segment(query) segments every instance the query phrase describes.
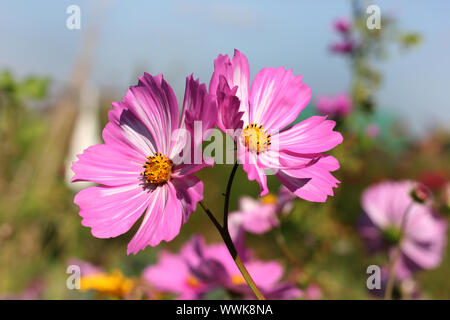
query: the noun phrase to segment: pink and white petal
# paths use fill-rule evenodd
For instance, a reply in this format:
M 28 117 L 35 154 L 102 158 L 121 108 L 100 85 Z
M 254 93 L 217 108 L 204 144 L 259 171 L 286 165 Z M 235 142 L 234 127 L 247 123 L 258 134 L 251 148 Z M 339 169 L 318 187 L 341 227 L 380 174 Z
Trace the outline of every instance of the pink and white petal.
M 423 219 L 424 221 L 420 223 L 407 223 L 405 234 L 413 241 L 422 242 L 428 242 L 433 243 L 437 246 L 445 246 L 447 235 L 447 224 L 444 220 L 434 216 L 430 209 L 428 207 L 428 213 Z
M 187 152 L 191 154 L 190 164 L 195 162 L 195 153 L 201 153 L 202 142 L 207 136 L 215 125 L 217 120 L 217 104 L 215 96 L 208 94 L 205 84 L 200 84 L 199 80 L 194 80 L 193 75 L 189 75 L 186 79 L 186 88 L 180 125 L 180 129 L 177 133 L 172 135 L 172 143 L 169 155 L 172 159 L 177 156 L 182 152 Z
M 236 86 L 230 90 L 230 88 L 225 77 L 221 75 L 219 81 L 219 86 L 217 90 L 217 100 L 218 112 L 217 125 L 222 131 L 227 132 L 227 129 L 234 129 L 232 130 L 242 129 L 244 123 L 242 119 L 244 113 L 243 111 L 239 111 L 241 102 L 240 101 L 236 94 L 238 87 Z
M 253 210 L 255 210 L 261 207 L 261 202 L 253 198 L 246 196 L 244 196 L 239 199 L 239 208 L 242 213 Z
M 266 173 L 265 175 L 264 169 L 261 165 L 258 159 L 258 155 L 256 153 L 248 151 L 242 142 L 238 139 L 237 147 L 238 151 L 237 153 L 238 163 L 242 164 L 243 170 L 247 173 L 248 179 L 252 181 L 256 180 L 260 186 L 261 191 L 259 196 L 263 196 L 268 193 L 267 180 Z
M 318 202 L 325 202 L 328 196 L 333 196 L 333 188 L 337 186 L 338 180 L 331 175 L 330 171 L 336 171 L 339 167 L 339 163 L 333 156 L 322 156 L 316 163 L 304 168 L 296 170 L 280 170 L 276 175 L 280 182 L 292 192 L 299 197 L 309 201 Z
M 265 289 L 269 289 L 277 283 L 281 278 L 283 274 L 283 269 L 281 265 L 277 262 L 272 261 L 272 262 L 253 261 L 246 263 L 246 267 L 249 273 L 252 277 L 255 282 L 255 284 Z
M 272 134 L 284 128 L 296 120 L 301 111 L 308 105 L 311 97 L 311 88 L 302 82 L 302 76 L 294 76 L 291 70 L 287 70 L 282 67 L 278 68 L 263 68 L 256 76 L 252 84 L 250 96 L 250 122 L 259 124 L 269 129 Z
M 139 78 L 139 82 L 137 86 L 131 86 L 123 101 L 131 112 L 144 124 L 147 130 L 154 139 L 157 151 L 162 153 L 168 156 L 170 149 L 172 132 L 178 128 L 178 121 L 179 114 L 178 105 L 175 94 L 169 84 L 164 80 L 162 75 L 153 76 L 144 72 L 144 76 Z
M 213 166 L 215 162 L 208 160 L 207 161 L 207 162 L 200 164 L 184 164 L 174 165 L 172 173 L 172 177 L 177 178 L 188 176 L 197 172 L 206 167 Z
M 373 223 L 377 226 L 382 229 L 392 223 L 389 218 L 388 213 L 390 209 L 391 196 L 394 191 L 392 188 L 393 184 L 388 182 L 386 183 L 380 183 L 372 186 L 363 192 L 361 199 L 361 204 L 364 211 Z
M 109 238 L 118 236 L 128 231 L 143 213 L 148 205 L 152 195 L 143 190 L 142 187 L 136 184 L 130 184 L 128 185 L 110 187 L 98 186 L 87 188 L 82 190 L 75 196 L 74 201 L 80 208 L 79 215 L 83 218 L 82 225 L 90 227 L 93 235 L 98 238 Z
M 262 234 L 266 232 L 279 225 L 279 222 L 276 213 L 274 204 L 260 206 L 258 210 L 246 211 L 242 213 L 242 227 L 249 232 L 256 234 Z
M 307 154 L 310 153 L 319 153 L 331 150 L 333 148 L 343 142 L 343 137 L 339 132 L 333 131 L 336 123 L 330 120 L 326 120 L 326 117 L 314 116 L 305 120 L 278 134 L 279 146 L 280 150 L 285 150 L 285 149 L 299 153 Z
M 215 99 L 213 95 L 208 93 L 205 84 L 200 84 L 199 79 L 194 80 L 193 74 L 186 78 L 186 85 L 182 116 L 182 125 L 185 125 L 188 130 L 190 130 L 193 136 L 194 124 L 195 121 L 200 121 L 202 125 L 202 132 L 203 134 L 211 129 L 215 126 L 217 115 L 217 107 Z
M 117 148 L 120 148 L 122 152 L 132 156 L 137 156 L 146 157 L 157 152 L 155 139 L 151 135 L 142 123 L 128 110 L 124 110 L 121 114 L 119 123 L 108 122 L 102 132 L 103 139 L 107 145 L 113 145 Z
M 443 246 L 432 243 L 421 243 L 409 240 L 410 241 L 404 241 L 401 246 L 402 252 L 409 258 L 423 269 L 431 269 L 439 265 L 442 259 L 442 252 Z
M 167 182 L 166 184 L 159 186 L 150 194 L 149 205 L 143 220 L 137 232 L 128 245 L 127 254 L 133 253 L 134 254 L 148 246 L 156 246 L 162 241 L 171 241 L 179 233 L 183 219 L 183 215 L 181 205 L 177 198 L 175 189 L 171 182 Z
M 405 180 L 406 181 L 390 182 L 384 183 L 384 192 L 386 199 L 384 204 L 385 208 L 384 215 L 385 215 L 390 224 L 400 226 L 403 222 L 404 215 L 412 201 L 411 200 L 410 192 L 414 186 L 414 182 Z M 427 211 L 420 210 L 420 206 L 414 205 L 411 209 L 408 215 L 407 226 L 409 229 L 416 221 L 420 221 L 423 213 L 427 214 Z M 432 211 L 428 211 L 429 214 Z
M 243 117 L 244 123 L 248 123 L 249 119 L 249 104 L 248 100 L 249 88 L 249 66 L 248 61 L 245 55 L 235 49 L 233 58 L 231 63 L 228 55 L 219 55 L 217 59 L 214 62 L 214 72 L 210 81 L 209 92 L 214 95 L 216 95 L 219 84 L 219 79 L 221 75 L 225 77 L 230 88 L 238 86 L 236 95 L 241 102 L 239 111 L 244 112 Z
M 88 148 L 81 154 L 77 156 L 79 160 L 73 163 L 72 168 L 74 175 L 71 182 L 82 181 L 90 181 L 109 186 L 117 186 L 126 184 L 139 183 L 139 178 L 142 171 L 142 164 L 145 163 L 145 158 L 134 153 L 127 153 L 121 152 L 121 148 L 114 145 L 99 144 Z
M 251 181 L 256 180 L 258 183 L 260 187 L 260 193 L 259 195 L 260 197 L 265 195 L 268 194 L 267 179 L 266 175 L 263 168 L 257 165 L 256 154 L 249 152 L 248 155 L 252 160 L 248 162 L 243 162 L 242 165 L 243 169 L 247 174 L 249 180 Z
M 172 182 L 176 190 L 177 201 L 181 202 L 181 206 L 183 214 L 183 223 L 186 223 L 191 213 L 195 211 L 197 203 L 203 199 L 203 182 L 195 176 L 187 176 L 177 179 L 173 179 Z
M 305 168 L 311 166 L 325 155 L 320 153 L 310 154 L 301 154 L 287 150 L 278 150 L 275 148 L 270 148 L 269 150 L 258 155 L 258 162 L 260 166 L 264 168 L 292 170 Z

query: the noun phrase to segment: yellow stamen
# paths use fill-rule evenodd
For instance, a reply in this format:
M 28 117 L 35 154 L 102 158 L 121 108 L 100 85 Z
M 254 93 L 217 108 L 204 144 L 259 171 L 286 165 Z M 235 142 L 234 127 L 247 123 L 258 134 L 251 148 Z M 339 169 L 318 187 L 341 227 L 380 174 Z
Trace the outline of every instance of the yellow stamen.
M 155 184 L 163 183 L 169 180 L 172 168 L 172 164 L 170 160 L 166 157 L 160 153 L 156 153 L 155 155 L 147 157 L 147 162 L 143 165 L 144 171 L 140 174 L 146 178 L 146 183 L 150 183 Z
M 252 123 L 246 126 L 243 131 L 242 136 L 245 145 L 249 151 L 255 152 L 258 154 L 261 152 L 267 151 L 271 143 L 270 137 L 272 136 L 264 129 L 263 125 L 259 125 L 259 127 L 256 123 Z
M 270 193 L 265 196 L 264 196 L 260 199 L 261 203 L 266 204 L 276 204 L 277 202 L 277 197 L 274 195 Z
M 132 290 L 133 284 L 133 280 L 126 278 L 119 270 L 115 270 L 109 274 L 103 273 L 98 273 L 86 276 L 81 277 L 80 285 L 80 289 L 85 291 L 90 290 L 94 290 L 102 294 L 111 296 L 117 298 L 121 298 Z

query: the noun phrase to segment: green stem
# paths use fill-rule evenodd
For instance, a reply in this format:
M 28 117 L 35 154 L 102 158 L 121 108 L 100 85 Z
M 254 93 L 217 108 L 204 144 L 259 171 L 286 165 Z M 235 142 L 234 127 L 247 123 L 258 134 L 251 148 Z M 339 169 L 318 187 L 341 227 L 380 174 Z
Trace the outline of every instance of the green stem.
M 265 300 L 265 298 L 261 292 L 256 285 L 254 281 L 248 272 L 239 256 L 229 233 L 228 226 L 228 218 L 229 202 L 231 190 L 232 183 L 239 164 L 236 162 L 231 173 L 227 186 L 225 197 L 224 212 L 224 217 L 223 225 L 221 225 L 209 209 L 208 209 L 201 200 L 199 203 L 203 210 L 204 210 L 219 232 L 227 248 L 235 263 L 242 275 L 244 279 L 255 295 L 258 300 Z
M 398 261 L 400 257 L 401 251 L 401 239 L 395 249 L 395 251 L 393 257 L 389 266 L 389 274 L 388 281 L 386 286 L 386 290 L 384 299 L 387 300 L 391 300 L 394 286 L 395 274 L 395 268 Z M 406 227 L 407 217 L 414 203 L 415 202 L 411 202 L 405 211 L 405 212 L 402 218 L 400 230 L 400 235 L 401 233 L 400 240 L 401 238 L 402 240 L 405 227 Z
M 227 231 L 228 229 L 228 223 L 229 203 L 230 197 L 232 184 L 234 179 L 234 177 L 239 166 L 238 162 L 236 161 L 234 165 L 228 181 L 226 189 L 224 206 L 223 221 L 223 226 Z

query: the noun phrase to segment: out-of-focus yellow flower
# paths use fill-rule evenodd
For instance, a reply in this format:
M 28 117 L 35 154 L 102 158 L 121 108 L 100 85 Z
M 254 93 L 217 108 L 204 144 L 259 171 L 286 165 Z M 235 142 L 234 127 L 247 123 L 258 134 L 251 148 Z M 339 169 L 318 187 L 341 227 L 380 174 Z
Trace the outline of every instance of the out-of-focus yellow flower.
M 244 278 L 240 275 L 239 274 L 235 274 L 231 276 L 232 283 L 235 285 L 242 285 L 246 284 L 246 282 Z
M 80 286 L 83 291 L 93 290 L 103 295 L 106 295 L 115 298 L 122 298 L 132 290 L 133 286 L 133 280 L 128 278 L 124 276 L 120 270 L 113 270 L 110 274 L 102 273 L 98 273 L 85 276 L 81 277 L 81 281 Z
M 189 286 L 193 288 L 197 288 L 201 286 L 202 284 L 198 279 L 191 275 L 189 275 L 187 279 L 187 282 Z
M 277 202 L 277 197 L 273 194 L 270 193 L 264 196 L 260 199 L 261 203 L 266 204 L 276 204 Z

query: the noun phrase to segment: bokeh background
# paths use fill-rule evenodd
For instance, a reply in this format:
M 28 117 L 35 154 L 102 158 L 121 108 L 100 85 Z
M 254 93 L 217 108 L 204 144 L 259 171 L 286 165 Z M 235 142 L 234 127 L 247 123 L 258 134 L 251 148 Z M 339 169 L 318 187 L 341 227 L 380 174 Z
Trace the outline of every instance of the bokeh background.
M 287 245 L 299 263 L 322 288 L 323 298 L 365 299 L 371 297 L 366 287 L 366 269 L 369 264 L 383 262 L 384 256 L 368 256 L 357 233 L 356 222 L 361 213 L 360 198 L 362 191 L 372 183 L 383 180 L 414 179 L 426 183 L 442 201 L 441 214 L 448 219 L 449 199 L 445 199 L 443 189 L 450 177 L 450 59 L 448 53 L 450 49 L 450 3 L 446 1 L 220 1 L 49 1 L 33 2 L 19 0 L 0 3 L 0 35 L 3 45 L 0 51 L 0 296 L 22 295 L 25 291 L 34 298 L 55 299 L 93 297 L 66 289 L 66 265 L 71 258 L 77 257 L 108 269 L 118 268 L 131 277 L 138 277 L 145 266 L 155 261 L 158 250 L 165 248 L 175 250 L 194 233 L 201 233 L 209 241 L 219 241 L 219 236 L 203 212 L 197 210 L 173 242 L 147 249 L 135 256 L 126 256 L 126 245 L 135 230 L 114 239 L 103 240 L 92 237 L 89 229 L 82 226 L 72 197 L 80 187 L 70 185 L 70 162 L 87 146 L 101 142 L 101 134 L 111 102 L 121 100 L 127 90 L 143 72 L 162 73 L 182 101 L 185 77 L 192 73 L 208 84 L 213 68 L 213 61 L 219 53 L 232 55 L 234 47 L 248 55 L 252 77 L 263 67 L 285 66 L 300 75 L 312 89 L 313 99 L 297 121 L 317 112 L 315 102 L 318 96 L 345 92 L 353 99 L 354 111 L 339 120 L 338 129 L 344 134 L 344 143 L 332 151 L 342 165 L 335 175 L 341 182 L 336 194 L 323 205 L 299 200 L 282 226 Z M 438 268 L 418 273 L 417 280 L 425 298 L 450 299 L 450 246 L 447 246 L 443 261 Z M 214 212 L 221 212 L 222 195 L 231 166 L 217 165 L 198 173 L 206 185 L 206 201 Z M 261 236 L 249 236 L 248 244 L 261 258 L 282 261 L 288 273 L 293 268 L 277 246 L 272 232 Z M 333 28 L 333 21 L 342 17 L 353 20 L 355 43 L 364 44 L 358 54 L 330 50 L 332 44 L 340 41 L 340 36 Z M 233 190 L 231 208 L 236 209 L 239 195 L 258 196 L 258 187 L 239 170 Z M 364 12 L 357 11 L 373 2 L 381 8 L 382 30 L 371 32 L 364 27 Z M 67 6 L 77 4 L 81 10 L 81 30 L 69 30 L 66 26 Z M 277 180 L 269 178 L 269 186 L 275 191 L 278 187 Z M 369 134 L 367 127 L 377 128 L 378 134 Z

